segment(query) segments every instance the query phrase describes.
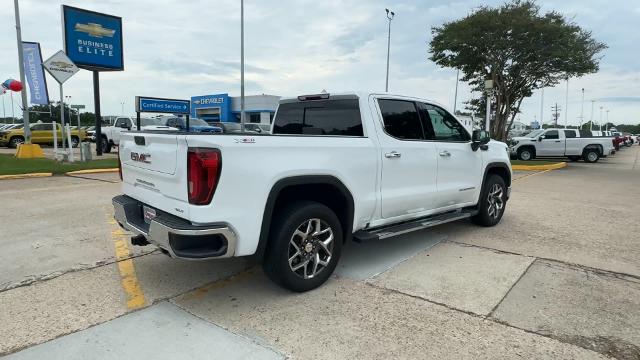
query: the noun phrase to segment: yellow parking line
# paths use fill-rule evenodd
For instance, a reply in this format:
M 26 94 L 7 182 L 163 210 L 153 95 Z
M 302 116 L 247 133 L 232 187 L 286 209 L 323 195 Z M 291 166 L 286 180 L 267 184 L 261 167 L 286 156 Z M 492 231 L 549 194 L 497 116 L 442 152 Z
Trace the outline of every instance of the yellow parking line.
M 128 309 L 135 309 L 143 307 L 146 305 L 145 297 L 141 286 L 137 278 L 133 262 L 127 242 L 127 234 L 123 232 L 115 221 L 109 216 L 108 222 L 112 227 L 111 235 L 114 242 L 115 252 L 119 271 L 121 278 L 121 283 L 127 297 L 127 305 Z

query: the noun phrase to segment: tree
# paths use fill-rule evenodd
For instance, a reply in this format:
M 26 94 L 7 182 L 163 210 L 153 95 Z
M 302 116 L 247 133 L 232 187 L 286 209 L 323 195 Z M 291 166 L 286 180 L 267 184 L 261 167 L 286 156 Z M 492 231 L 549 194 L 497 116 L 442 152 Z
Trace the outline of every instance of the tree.
M 542 14 L 538 5 L 533 1 L 515 0 L 496 8 L 484 6 L 479 8 L 465 18 L 432 28 L 433 38 L 430 43 L 431 60 L 441 66 L 459 69 L 463 75 L 461 81 L 469 82 L 474 92 L 483 92 L 485 79 L 492 79 L 496 91 L 492 107 L 494 114 L 491 130 L 492 137 L 504 141 L 524 98 L 531 96 L 533 90 L 556 85 L 565 79 L 599 71 L 599 53 L 608 46 L 593 39 L 589 31 L 584 30 L 555 11 Z M 481 97 L 470 102 L 473 113 L 484 113 L 487 101 Z
M 30 122 L 37 122 L 39 121 L 47 123 L 54 121 L 60 123 L 60 103 L 58 102 L 50 105 L 34 105 L 29 107 L 30 113 Z M 68 108 L 70 107 L 66 103 L 64 107 L 65 111 L 65 123 L 69 123 L 73 126 L 77 125 L 77 110 Z M 83 126 L 90 126 L 95 125 L 95 114 L 88 112 L 80 112 L 81 124 Z

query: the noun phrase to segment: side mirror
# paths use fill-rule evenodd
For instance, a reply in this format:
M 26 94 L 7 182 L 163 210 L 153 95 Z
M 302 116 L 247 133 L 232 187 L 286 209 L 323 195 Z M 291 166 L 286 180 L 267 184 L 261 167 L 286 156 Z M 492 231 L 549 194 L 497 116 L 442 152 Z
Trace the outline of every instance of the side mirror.
M 486 145 L 491 140 L 489 132 L 488 132 L 484 130 L 474 130 L 472 134 L 472 140 L 471 147 L 472 145 L 472 150 L 475 151 L 482 146 Z
M 543 135 L 539 137 L 538 140 L 540 142 L 546 137 Z

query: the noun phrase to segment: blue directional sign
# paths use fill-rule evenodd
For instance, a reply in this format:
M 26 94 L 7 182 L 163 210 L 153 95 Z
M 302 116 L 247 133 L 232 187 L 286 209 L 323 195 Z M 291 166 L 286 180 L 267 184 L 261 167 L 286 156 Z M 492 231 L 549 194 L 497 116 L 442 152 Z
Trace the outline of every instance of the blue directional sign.
M 188 100 L 142 97 L 136 97 L 136 112 L 147 112 L 162 113 L 181 114 L 188 115 L 190 112 L 190 101 Z
M 90 70 L 124 70 L 123 59 L 122 18 L 64 5 L 62 5 L 64 37 L 63 37 L 65 53 L 78 67 Z

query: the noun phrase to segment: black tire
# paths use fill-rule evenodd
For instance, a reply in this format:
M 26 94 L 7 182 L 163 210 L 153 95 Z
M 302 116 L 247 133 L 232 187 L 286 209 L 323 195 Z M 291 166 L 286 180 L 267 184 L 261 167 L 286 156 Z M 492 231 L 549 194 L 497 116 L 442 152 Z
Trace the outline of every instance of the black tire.
M 71 142 L 72 148 L 77 148 L 79 145 L 80 141 L 78 137 L 74 136 L 71 137 Z
M 534 157 L 534 153 L 532 149 L 528 147 L 522 147 L 524 148 L 520 148 L 517 153 L 518 155 L 518 159 L 525 161 L 528 161 L 533 159 Z
M 482 190 L 478 205 L 478 214 L 472 217 L 472 221 L 476 224 L 487 227 L 493 226 L 499 223 L 503 215 L 506 208 L 507 198 L 507 188 L 504 179 L 498 175 L 492 174 L 487 180 Z M 493 194 L 497 186 L 500 190 L 500 194 Z M 499 203 L 502 206 L 499 208 Z M 493 211 L 490 210 L 493 206 Z M 500 198 L 496 198 L 497 195 Z
M 21 136 L 13 136 L 9 141 L 8 147 L 11 148 L 17 148 L 19 144 L 23 144 L 25 141 L 23 137 Z
M 104 136 L 103 136 L 101 140 L 100 144 L 102 147 L 102 152 L 105 153 L 110 153 L 112 149 L 112 145 L 110 141 Z
M 583 155 L 583 160 L 588 163 L 594 163 L 598 161 L 600 157 L 600 151 L 597 149 L 593 148 L 589 148 L 584 150 Z
M 580 160 L 580 156 L 569 156 L 568 159 L 573 162 L 576 162 Z
M 271 228 L 268 244 L 263 261 L 263 268 L 267 276 L 277 284 L 289 290 L 297 292 L 303 292 L 311 290 L 323 284 L 333 273 L 340 257 L 343 243 L 342 226 L 338 218 L 332 210 L 320 203 L 308 201 L 304 201 L 291 204 L 274 215 L 274 222 Z M 317 224 L 316 220 L 320 220 L 320 229 L 326 233 L 309 238 L 313 234 Z M 325 245 L 329 252 L 325 251 L 321 245 L 322 240 L 327 241 L 330 233 L 333 233 L 333 240 Z M 313 273 L 313 264 L 317 264 L 317 272 Z M 303 278 L 309 274 L 313 277 Z M 315 225 L 308 227 L 309 222 Z M 294 271 L 295 266 L 301 267 Z M 292 259 L 291 266 L 288 259 Z M 322 262 L 327 262 L 323 266 Z M 331 231 L 326 232 L 327 228 Z

